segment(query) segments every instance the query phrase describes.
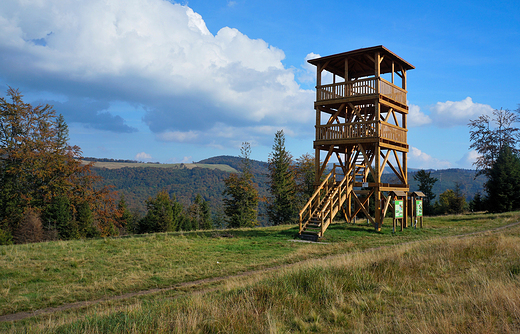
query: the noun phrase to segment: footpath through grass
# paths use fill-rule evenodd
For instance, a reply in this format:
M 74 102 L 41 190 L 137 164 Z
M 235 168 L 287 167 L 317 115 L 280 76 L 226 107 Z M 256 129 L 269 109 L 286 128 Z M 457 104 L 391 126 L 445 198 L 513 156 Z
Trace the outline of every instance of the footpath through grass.
M 479 214 L 425 218 L 425 229 L 407 229 L 392 235 L 391 221 L 388 221 L 381 232 L 376 232 L 367 224 L 352 225 L 341 223 L 331 225 L 327 231 L 322 243 L 315 244 L 292 242 L 297 234 L 297 227 L 290 226 L 203 232 L 159 234 L 121 238 L 53 242 L 23 245 L 0 246 L 0 315 L 33 310 L 80 301 L 92 300 L 124 293 L 171 286 L 178 283 L 213 277 L 218 277 L 321 257 L 332 254 L 347 253 L 380 246 L 401 244 L 410 241 L 482 231 L 504 226 L 520 220 L 520 212 L 499 215 Z

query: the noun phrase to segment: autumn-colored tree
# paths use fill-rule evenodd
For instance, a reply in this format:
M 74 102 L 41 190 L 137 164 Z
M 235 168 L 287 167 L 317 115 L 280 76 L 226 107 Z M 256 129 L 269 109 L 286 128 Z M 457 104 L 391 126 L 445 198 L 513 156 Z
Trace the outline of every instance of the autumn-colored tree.
M 113 207 L 108 189 L 95 190 L 95 182 L 99 179 L 91 174 L 90 165 L 84 165 L 81 160 L 81 151 L 79 147 L 68 145 L 68 129 L 63 117 L 57 116 L 51 105 L 39 105 L 35 107 L 23 101 L 21 93 L 17 89 L 9 88 L 7 93 L 8 98 L 0 97 L 0 183 L 2 187 L 0 191 L 0 234 L 13 233 L 21 222 L 24 210 L 29 207 L 46 212 L 61 199 L 66 198 L 69 203 L 70 217 L 69 222 L 60 222 L 60 236 L 64 238 L 81 237 L 74 223 L 78 206 L 87 201 L 94 207 L 94 222 L 101 235 L 106 235 L 115 222 L 112 217 Z M 56 226 L 56 221 L 46 220 L 50 215 L 43 215 L 43 227 Z

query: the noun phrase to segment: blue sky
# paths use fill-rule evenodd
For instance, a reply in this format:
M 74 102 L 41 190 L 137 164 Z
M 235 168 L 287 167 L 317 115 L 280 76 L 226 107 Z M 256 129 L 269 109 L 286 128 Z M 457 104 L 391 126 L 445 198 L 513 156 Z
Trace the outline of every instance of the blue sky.
M 515 81 L 520 75 L 520 9 L 516 1 L 298 1 L 197 0 L 182 2 L 159 0 L 103 0 L 75 1 L 41 0 L 37 1 L 5 0 L 0 3 L 0 82 L 6 91 L 8 86 L 19 88 L 28 102 L 53 104 L 57 113 L 63 114 L 69 126 L 71 143 L 81 147 L 85 156 L 164 162 L 191 162 L 218 155 L 239 155 L 241 142 L 247 141 L 252 144 L 252 158 L 267 161 L 276 130 L 285 129 L 287 149 L 296 157 L 313 150 L 315 68 L 305 62 L 311 57 L 328 55 L 382 44 L 417 68 L 408 72 L 409 130 L 409 168 L 470 168 L 476 156 L 469 149 L 468 120 L 501 108 L 515 110 L 520 102 L 520 85 Z

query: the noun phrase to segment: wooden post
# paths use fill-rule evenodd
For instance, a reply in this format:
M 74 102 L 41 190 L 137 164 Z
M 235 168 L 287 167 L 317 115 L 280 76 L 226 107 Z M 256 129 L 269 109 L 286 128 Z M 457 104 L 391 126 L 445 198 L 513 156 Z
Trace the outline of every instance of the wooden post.
M 392 63 L 391 72 L 392 72 L 391 75 L 391 83 L 394 84 L 394 74 L 395 70 L 394 66 L 394 62 L 392 59 L 392 61 L 391 65 Z

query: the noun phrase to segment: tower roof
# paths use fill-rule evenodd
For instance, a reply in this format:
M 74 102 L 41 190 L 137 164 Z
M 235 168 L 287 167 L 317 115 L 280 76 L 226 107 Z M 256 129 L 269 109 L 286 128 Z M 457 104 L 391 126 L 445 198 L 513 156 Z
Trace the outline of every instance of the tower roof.
M 350 78 L 356 78 L 374 75 L 374 56 L 376 52 L 379 52 L 383 59 L 380 66 L 380 73 L 383 74 L 392 72 L 392 60 L 394 63 L 394 67 L 396 71 L 401 69 L 406 70 L 414 69 L 415 67 L 380 44 L 379 46 L 369 47 L 323 57 L 308 60 L 309 63 L 317 66 L 321 66 L 325 65 L 324 69 L 341 77 L 345 77 L 345 59 L 348 59 L 348 73 Z

